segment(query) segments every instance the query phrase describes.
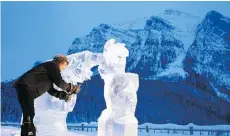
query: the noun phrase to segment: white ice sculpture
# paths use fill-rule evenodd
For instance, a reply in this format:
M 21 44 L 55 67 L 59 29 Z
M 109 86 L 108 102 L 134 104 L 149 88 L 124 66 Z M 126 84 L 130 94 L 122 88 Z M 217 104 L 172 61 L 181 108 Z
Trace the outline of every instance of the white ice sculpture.
M 72 54 L 67 57 L 70 63 L 61 73 L 63 78 L 66 82 L 70 82 L 75 84 L 79 83 L 83 83 L 85 80 L 89 80 L 93 73 L 90 69 L 95 66 L 99 64 L 98 70 L 100 75 L 104 81 L 104 96 L 106 103 L 106 109 L 102 113 L 98 120 L 98 136 L 137 136 L 137 132 L 138 122 L 134 115 L 137 102 L 137 97 L 136 92 L 138 88 L 139 84 L 138 74 L 128 73 L 125 72 L 126 58 L 129 53 L 124 44 L 120 43 L 116 43 L 113 39 L 106 42 L 103 54 L 99 53 L 93 53 L 88 51 L 84 51 L 79 53 Z M 76 103 L 77 95 L 74 95 L 71 101 L 67 103 L 46 93 L 40 97 L 35 100 L 35 115 L 34 122 L 36 126 L 38 131 L 36 136 L 68 136 L 69 134 L 67 128 L 66 119 L 68 112 L 72 111 Z M 57 88 L 54 84 L 55 89 L 62 90 Z
M 137 136 L 138 122 L 135 116 L 135 112 L 137 101 L 137 95 L 136 93 L 138 89 L 139 85 L 139 79 L 137 74 L 131 73 L 125 73 L 126 62 L 126 58 L 130 52 L 125 48 L 125 44 L 119 43 L 115 43 L 115 39 L 111 39 L 105 43 L 103 55 L 104 61 L 99 65 L 98 70 L 101 76 L 104 81 L 104 96 L 106 104 L 106 109 L 102 113 L 98 120 L 98 136 Z
M 46 93 L 39 97 L 40 98 L 35 99 L 35 116 L 34 121 L 36 128 L 37 126 L 38 133 L 37 131 L 37 136 L 66 136 L 70 135 L 67 129 L 66 119 L 68 112 L 72 112 L 73 109 L 76 103 L 77 95 L 74 95 L 71 100 L 71 101 L 67 103 L 63 100 L 59 100 L 59 99 L 54 97 L 47 93 Z M 61 72 L 63 78 L 66 82 L 75 84 L 79 83 L 83 83 L 85 80 L 89 80 L 93 73 L 90 69 L 95 66 L 99 64 L 101 61 L 101 54 L 99 53 L 94 53 L 87 51 L 83 51 L 83 52 L 72 54 L 68 56 L 67 57 L 69 61 L 69 65 Z M 55 88 L 61 91 L 62 90 L 54 85 Z

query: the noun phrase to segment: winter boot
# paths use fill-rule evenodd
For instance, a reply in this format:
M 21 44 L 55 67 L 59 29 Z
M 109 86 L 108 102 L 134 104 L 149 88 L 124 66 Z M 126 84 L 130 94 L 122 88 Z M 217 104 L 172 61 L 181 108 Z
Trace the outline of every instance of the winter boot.
M 26 121 L 23 121 L 23 123 L 21 127 L 21 136 L 36 136 L 36 129 L 33 123 L 32 121 L 31 123 L 29 116 Z

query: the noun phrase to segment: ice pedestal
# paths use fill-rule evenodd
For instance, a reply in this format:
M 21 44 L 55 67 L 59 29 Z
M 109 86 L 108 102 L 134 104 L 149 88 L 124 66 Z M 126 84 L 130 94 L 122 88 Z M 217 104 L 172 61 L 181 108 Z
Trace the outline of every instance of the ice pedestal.
M 64 100 L 60 100 L 56 98 L 51 96 L 47 93 L 45 93 L 45 94 L 35 100 L 35 114 L 34 123 L 37 128 L 37 136 L 69 136 L 70 134 L 68 131 L 66 121 L 67 114 L 72 111 L 76 103 L 77 96 L 75 94 L 72 98 L 68 103 L 64 102 Z
M 49 110 L 45 111 L 45 112 L 42 110 L 37 110 L 36 113 L 35 123 L 38 131 L 37 134 L 39 136 L 66 136 L 70 135 L 67 129 L 66 119 L 68 112 L 61 111 Z M 43 118 L 47 116 L 47 114 L 53 115 L 48 117 L 50 118 Z M 42 124 L 44 125 L 41 125 Z

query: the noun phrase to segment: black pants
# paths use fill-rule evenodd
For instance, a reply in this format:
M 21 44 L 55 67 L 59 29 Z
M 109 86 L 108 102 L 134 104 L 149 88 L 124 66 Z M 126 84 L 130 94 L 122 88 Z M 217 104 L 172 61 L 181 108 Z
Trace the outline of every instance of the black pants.
M 34 102 L 34 95 L 32 90 L 26 85 L 17 85 L 16 87 L 18 94 L 18 99 L 22 110 L 23 116 L 23 122 L 28 120 L 27 119 L 29 116 L 31 121 L 33 124 L 33 119 L 35 115 Z
M 23 122 L 21 128 L 21 136 L 36 136 L 36 131 L 35 127 L 33 123 L 33 119 L 35 115 L 34 102 L 35 97 L 34 96 L 33 92 L 30 88 L 29 86 L 25 85 L 17 85 L 16 87 L 18 94 L 18 99 L 22 110 L 23 116 Z M 29 120 L 28 118 L 29 116 Z

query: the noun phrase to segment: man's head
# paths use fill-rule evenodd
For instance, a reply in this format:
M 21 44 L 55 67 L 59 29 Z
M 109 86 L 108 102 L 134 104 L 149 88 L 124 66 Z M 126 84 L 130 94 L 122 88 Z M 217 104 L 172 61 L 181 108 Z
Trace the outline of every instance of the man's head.
M 55 61 L 57 63 L 60 70 L 61 71 L 68 65 L 68 61 L 67 57 L 61 54 L 56 55 L 53 59 L 53 61 Z

